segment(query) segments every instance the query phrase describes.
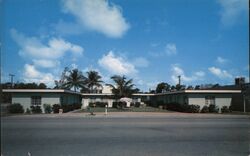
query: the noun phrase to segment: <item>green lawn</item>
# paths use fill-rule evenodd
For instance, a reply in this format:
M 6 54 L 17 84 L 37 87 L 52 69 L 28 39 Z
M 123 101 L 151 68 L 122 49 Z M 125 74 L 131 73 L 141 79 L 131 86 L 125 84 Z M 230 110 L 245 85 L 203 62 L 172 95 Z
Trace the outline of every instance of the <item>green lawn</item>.
M 140 107 L 142 108 L 134 107 L 122 109 L 112 108 L 108 108 L 108 112 L 170 112 L 172 111 L 157 108 L 146 106 L 148 107 Z M 101 107 L 93 107 L 92 106 L 91 111 L 96 112 L 105 112 L 105 108 Z M 89 112 L 89 110 L 85 109 L 81 109 L 83 110 L 77 111 L 77 113 L 82 112 Z

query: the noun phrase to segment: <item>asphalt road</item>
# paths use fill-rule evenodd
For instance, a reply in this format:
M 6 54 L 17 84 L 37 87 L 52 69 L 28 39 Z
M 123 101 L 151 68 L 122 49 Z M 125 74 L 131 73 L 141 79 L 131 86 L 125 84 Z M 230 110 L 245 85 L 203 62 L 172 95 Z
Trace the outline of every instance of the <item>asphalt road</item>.
M 234 117 L 236 116 L 218 117 L 195 117 L 185 117 L 185 115 L 180 117 L 170 116 L 145 117 L 107 117 L 36 117 L 6 117 L 2 118 L 1 132 L 1 152 L 3 156 L 27 156 L 29 151 L 32 156 L 152 156 L 195 155 L 199 156 L 204 155 L 231 156 L 235 156 L 239 155 L 246 156 L 250 155 L 250 121 L 249 116 Z

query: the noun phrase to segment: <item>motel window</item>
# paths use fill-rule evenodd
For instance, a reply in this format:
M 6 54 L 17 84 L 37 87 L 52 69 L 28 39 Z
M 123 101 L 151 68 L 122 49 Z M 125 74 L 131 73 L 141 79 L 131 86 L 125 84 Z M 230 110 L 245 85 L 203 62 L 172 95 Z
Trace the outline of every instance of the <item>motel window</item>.
M 40 105 L 41 105 L 41 96 L 32 96 L 31 99 L 31 105 L 35 106 Z
M 213 96 L 206 96 L 205 99 L 205 104 L 208 105 L 215 105 L 215 97 Z

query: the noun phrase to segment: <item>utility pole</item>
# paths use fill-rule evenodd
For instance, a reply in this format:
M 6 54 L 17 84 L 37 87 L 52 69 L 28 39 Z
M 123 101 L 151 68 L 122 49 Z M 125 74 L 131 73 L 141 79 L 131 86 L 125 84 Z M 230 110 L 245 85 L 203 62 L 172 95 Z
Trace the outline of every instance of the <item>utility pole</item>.
M 178 79 L 179 85 L 181 85 L 181 76 L 179 74 Z
M 13 88 L 13 77 L 16 75 L 12 74 L 9 74 L 9 75 L 11 79 L 11 88 Z

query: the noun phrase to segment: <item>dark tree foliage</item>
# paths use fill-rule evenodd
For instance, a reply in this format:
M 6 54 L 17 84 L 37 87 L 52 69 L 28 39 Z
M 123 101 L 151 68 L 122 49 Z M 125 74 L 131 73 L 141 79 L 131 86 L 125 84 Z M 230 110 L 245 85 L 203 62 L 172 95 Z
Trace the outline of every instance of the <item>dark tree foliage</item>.
M 156 88 L 156 93 L 163 93 L 169 91 L 170 91 L 170 85 L 168 83 L 162 82 L 158 84 Z
M 110 78 L 114 81 L 115 85 L 109 84 L 106 85 L 113 87 L 112 88 L 112 92 L 115 96 L 116 98 L 127 97 L 131 97 L 132 94 L 135 93 L 136 90 L 132 87 L 134 87 L 133 81 L 132 79 L 126 80 L 128 79 L 124 76 L 115 75 Z

